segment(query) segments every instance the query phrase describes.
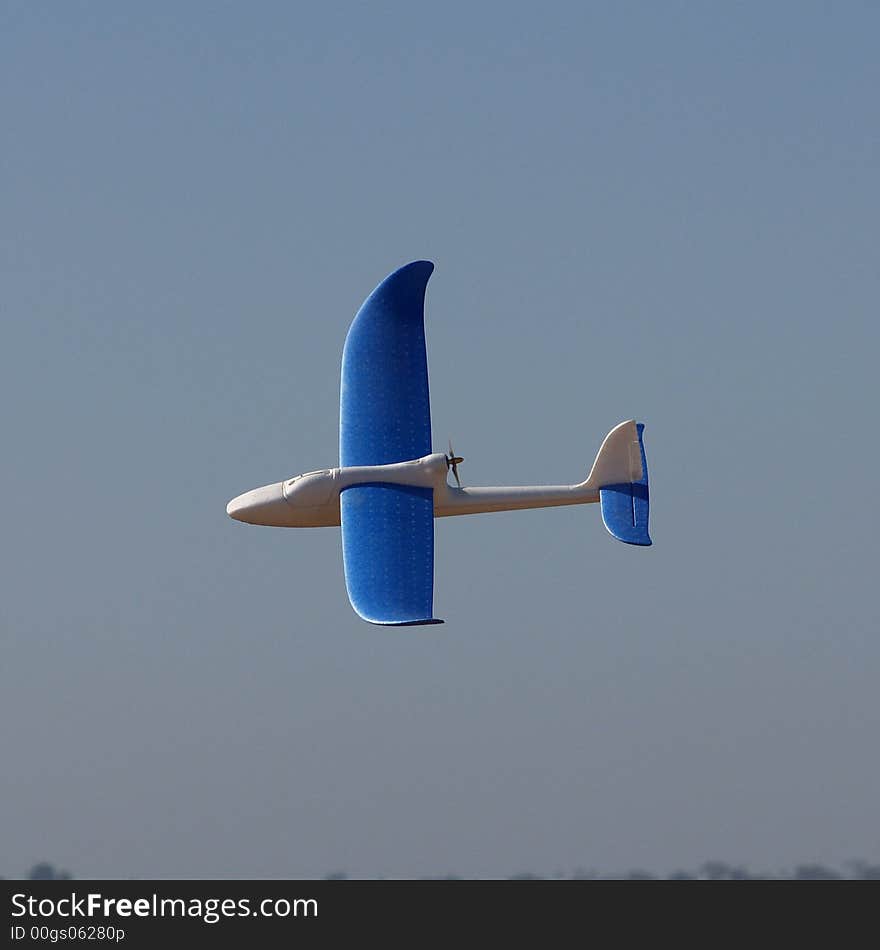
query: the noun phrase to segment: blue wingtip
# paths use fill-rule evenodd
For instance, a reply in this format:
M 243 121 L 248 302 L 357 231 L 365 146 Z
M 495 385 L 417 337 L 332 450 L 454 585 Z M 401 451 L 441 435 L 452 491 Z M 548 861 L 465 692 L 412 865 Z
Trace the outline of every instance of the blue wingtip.
M 641 546 L 650 546 L 652 542 L 648 532 L 649 518 L 649 493 L 648 470 L 643 439 L 644 424 L 638 423 L 637 428 L 642 466 L 642 478 L 637 482 L 612 485 L 600 488 L 600 498 L 603 521 L 607 529 L 616 539 L 626 543 Z
M 363 305 L 364 310 L 371 307 L 393 308 L 399 314 L 421 319 L 426 286 L 434 268 L 434 263 L 424 260 L 417 260 L 402 266 L 386 277 L 373 291 Z
M 434 618 L 420 620 L 398 621 L 380 621 L 370 620 L 366 618 L 361 619 L 367 619 L 367 622 L 383 626 L 406 627 L 415 626 L 443 624 L 445 620 Z

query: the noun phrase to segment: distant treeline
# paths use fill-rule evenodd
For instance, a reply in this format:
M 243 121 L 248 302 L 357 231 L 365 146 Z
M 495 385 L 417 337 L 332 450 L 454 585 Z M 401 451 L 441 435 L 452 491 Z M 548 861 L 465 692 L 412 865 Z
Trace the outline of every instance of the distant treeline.
M 514 873 L 506 876 L 509 880 L 771 880 L 880 880 L 880 865 L 860 860 L 852 860 L 837 868 L 815 863 L 800 864 L 791 869 L 769 871 L 752 871 L 741 865 L 732 865 L 719 861 L 707 861 L 696 870 L 675 870 L 666 874 L 659 874 L 639 869 L 630 870 L 622 873 L 606 873 L 580 868 L 569 874 L 560 872 L 550 875 L 544 875 L 527 872 Z M 34 865 L 24 879 L 35 880 L 71 880 L 72 876 L 68 871 L 56 869 L 52 864 L 41 862 Z M 346 872 L 336 871 L 326 875 L 327 880 L 343 880 L 349 877 Z M 451 880 L 467 879 L 453 873 L 424 879 Z

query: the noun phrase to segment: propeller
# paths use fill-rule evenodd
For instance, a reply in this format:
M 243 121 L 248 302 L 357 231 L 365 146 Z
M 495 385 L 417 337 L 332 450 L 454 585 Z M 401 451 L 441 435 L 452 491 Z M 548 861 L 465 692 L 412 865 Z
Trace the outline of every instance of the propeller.
M 446 457 L 447 470 L 451 469 L 457 484 L 460 489 L 461 487 L 461 483 L 458 472 L 458 465 L 464 461 L 464 459 L 455 455 L 450 438 L 449 443 L 449 451 Z

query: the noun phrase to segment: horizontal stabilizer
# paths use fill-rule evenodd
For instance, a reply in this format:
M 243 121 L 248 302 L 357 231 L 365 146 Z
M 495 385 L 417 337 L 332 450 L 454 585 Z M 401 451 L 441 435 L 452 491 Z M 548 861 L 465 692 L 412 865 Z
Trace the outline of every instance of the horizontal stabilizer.
M 631 449 L 633 455 L 631 469 L 638 477 L 612 484 L 605 484 L 600 487 L 601 510 L 604 524 L 613 537 L 625 543 L 643 546 L 648 546 L 652 543 L 648 533 L 649 511 L 649 496 L 648 473 L 643 440 L 644 425 L 640 423 L 636 425 L 637 433 L 637 444 L 632 442 Z

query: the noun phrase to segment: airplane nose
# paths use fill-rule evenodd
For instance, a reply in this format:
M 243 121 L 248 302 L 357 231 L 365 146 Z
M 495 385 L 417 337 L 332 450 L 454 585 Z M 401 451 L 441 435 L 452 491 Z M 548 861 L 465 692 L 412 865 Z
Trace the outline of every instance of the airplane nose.
M 258 525 L 274 525 L 283 524 L 282 516 L 287 513 L 288 506 L 284 499 L 282 489 L 283 483 L 279 483 L 261 487 L 244 493 L 232 499 L 228 504 L 226 510 L 230 517 L 241 522 Z

